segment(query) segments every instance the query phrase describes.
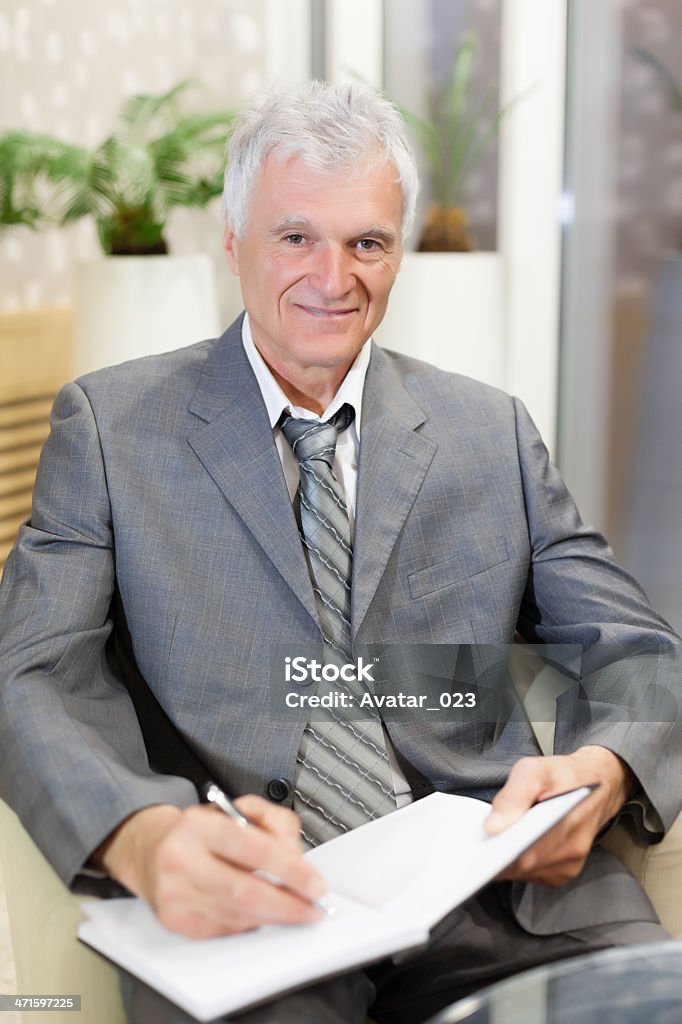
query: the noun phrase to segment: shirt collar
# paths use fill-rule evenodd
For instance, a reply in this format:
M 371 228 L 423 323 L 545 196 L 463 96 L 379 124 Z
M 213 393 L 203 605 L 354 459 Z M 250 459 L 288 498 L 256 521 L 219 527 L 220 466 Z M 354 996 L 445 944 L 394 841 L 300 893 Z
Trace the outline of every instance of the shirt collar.
M 242 324 L 242 342 L 247 357 L 256 377 L 267 411 L 271 427 L 274 428 L 279 422 L 282 412 L 290 409 L 296 415 L 305 418 L 319 418 L 309 410 L 294 406 L 286 396 L 257 349 L 253 340 L 248 313 L 245 313 Z M 332 401 L 319 419 L 326 421 L 339 410 L 344 403 L 351 405 L 355 412 L 355 428 L 359 439 L 363 390 L 371 353 L 371 337 L 365 343 L 358 354 Z

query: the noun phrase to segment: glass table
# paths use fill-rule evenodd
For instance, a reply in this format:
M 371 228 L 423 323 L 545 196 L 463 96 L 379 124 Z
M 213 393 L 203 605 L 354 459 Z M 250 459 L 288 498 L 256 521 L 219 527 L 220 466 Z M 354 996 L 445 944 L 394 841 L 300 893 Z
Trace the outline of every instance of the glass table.
M 591 1024 L 678 1024 L 682 1021 L 682 942 L 663 942 L 637 946 L 623 947 L 558 962 L 534 969 L 494 985 L 449 1007 L 430 1020 L 429 1024 Z

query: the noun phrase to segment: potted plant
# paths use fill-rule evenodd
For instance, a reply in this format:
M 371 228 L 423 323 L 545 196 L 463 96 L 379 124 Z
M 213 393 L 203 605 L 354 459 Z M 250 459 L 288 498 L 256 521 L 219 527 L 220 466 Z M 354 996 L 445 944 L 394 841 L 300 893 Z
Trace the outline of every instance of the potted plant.
M 76 371 L 151 351 L 159 351 L 178 346 L 217 330 L 218 318 L 213 272 L 208 256 L 196 255 L 169 258 L 165 230 L 176 207 L 203 208 L 222 191 L 225 138 L 235 111 L 221 110 L 205 114 L 183 112 L 181 101 L 191 83 L 185 80 L 161 95 L 137 95 L 124 102 L 115 131 L 93 149 L 67 143 L 47 135 L 11 130 L 0 134 L 0 223 L 5 226 L 23 225 L 35 229 L 55 224 L 65 226 L 87 216 L 94 219 L 104 258 L 81 266 L 76 282 Z
M 94 149 L 66 143 L 49 135 L 13 130 L 0 133 L 0 224 L 38 228 L 51 223 L 65 225 L 86 216 L 94 217 L 103 253 L 110 255 L 143 255 L 167 253 L 168 249 L 164 233 L 173 207 L 203 207 L 222 192 L 225 137 L 234 117 L 234 111 L 224 110 L 204 114 L 182 113 L 179 100 L 192 83 L 185 80 L 159 96 L 137 95 L 126 101 L 120 113 L 118 129 Z
M 420 117 L 398 104 L 400 111 L 425 156 L 431 173 L 434 200 L 428 210 L 415 253 L 406 252 L 380 336 L 390 348 L 428 360 L 448 370 L 459 371 L 499 386 L 504 384 L 505 360 L 503 330 L 504 290 L 504 269 L 501 255 L 496 252 L 475 252 L 463 198 L 466 177 L 474 171 L 518 97 L 500 109 L 497 104 L 494 83 L 489 85 L 480 101 L 474 102 L 471 95 L 472 74 L 477 47 L 476 35 L 468 33 L 457 48 L 448 89 L 433 101 L 431 118 Z
M 474 104 L 471 97 L 472 74 L 478 41 L 473 33 L 467 33 L 457 48 L 448 88 L 432 101 L 432 116 L 428 119 L 419 117 L 403 107 L 399 109 L 422 149 L 430 168 L 434 200 L 427 212 L 417 251 L 468 252 L 474 248 L 464 203 L 463 192 L 467 178 L 476 168 L 499 131 L 501 123 L 519 97 L 498 110 L 493 82 L 488 86 L 481 100 Z

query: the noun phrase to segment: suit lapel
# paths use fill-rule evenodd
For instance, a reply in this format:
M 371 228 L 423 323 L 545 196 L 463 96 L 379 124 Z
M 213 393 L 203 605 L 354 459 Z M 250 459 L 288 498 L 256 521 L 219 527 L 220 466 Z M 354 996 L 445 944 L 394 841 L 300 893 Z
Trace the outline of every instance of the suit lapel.
M 374 346 L 367 374 L 363 400 L 354 546 L 352 613 L 353 634 L 355 638 L 375 593 L 399 534 L 412 506 L 437 449 L 437 443 L 415 431 L 428 417 L 405 389 L 398 375 L 383 351 Z
M 240 317 L 228 330 L 211 351 L 189 409 L 200 421 L 187 440 L 198 458 L 282 577 L 311 616 L 316 619 L 315 601 L 295 518 L 262 396 L 242 346 Z

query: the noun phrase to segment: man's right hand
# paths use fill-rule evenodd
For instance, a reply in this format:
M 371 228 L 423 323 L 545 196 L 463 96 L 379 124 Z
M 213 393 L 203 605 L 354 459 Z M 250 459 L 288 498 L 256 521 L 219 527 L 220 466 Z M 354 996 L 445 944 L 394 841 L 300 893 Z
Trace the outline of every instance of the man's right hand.
M 132 892 L 148 901 L 162 923 L 170 930 L 192 938 L 208 938 L 245 931 L 267 923 L 301 924 L 319 921 L 325 914 L 311 903 L 325 894 L 325 883 L 317 871 L 303 859 L 299 836 L 299 819 L 293 812 L 276 806 L 258 796 L 239 797 L 235 804 L 254 823 L 244 828 L 211 806 L 195 806 L 184 810 L 168 805 L 155 805 L 137 812 L 120 825 L 99 848 L 92 859 Z M 280 887 L 254 874 L 255 870 L 268 873 L 281 881 Z

